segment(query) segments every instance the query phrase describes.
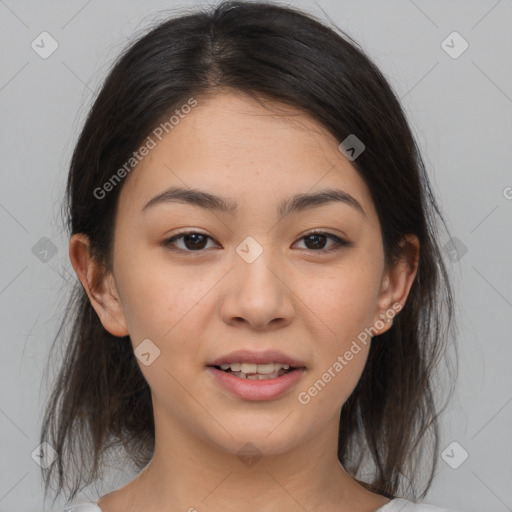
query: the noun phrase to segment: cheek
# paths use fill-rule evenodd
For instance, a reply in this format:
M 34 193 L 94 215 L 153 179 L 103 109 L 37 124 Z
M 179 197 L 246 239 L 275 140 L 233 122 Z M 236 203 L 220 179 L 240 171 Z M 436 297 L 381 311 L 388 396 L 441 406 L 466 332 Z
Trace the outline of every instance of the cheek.
M 318 407 L 324 407 L 333 411 L 332 406 L 341 407 L 356 386 L 362 373 L 367 359 L 371 338 L 365 330 L 372 325 L 380 287 L 380 274 L 379 259 L 365 258 L 360 254 L 354 254 L 353 258 L 348 258 L 327 276 L 317 281 L 317 287 L 309 286 L 309 297 L 312 302 L 306 302 L 313 312 L 322 319 L 314 346 L 316 364 L 311 369 L 306 398 L 314 398 Z
M 322 284 L 317 281 L 316 286 L 311 284 L 303 293 L 309 298 L 306 302 L 313 309 L 329 328 L 331 337 L 336 336 L 334 344 L 338 345 L 353 337 L 370 325 L 373 319 L 380 289 L 380 274 L 375 265 L 367 265 L 362 262 L 355 262 L 351 265 L 347 264 L 341 265 L 335 272 L 330 272 L 330 276 L 322 280 Z
M 364 330 L 372 323 L 375 298 L 374 284 L 360 279 L 352 273 L 350 278 L 342 279 L 341 277 L 322 293 L 316 293 L 316 312 L 328 329 L 320 328 L 322 332 L 315 336 L 313 347 L 315 364 L 311 368 L 310 374 L 305 387 L 301 388 L 303 395 L 299 396 L 300 403 L 312 403 L 317 408 L 319 416 L 326 414 L 337 414 L 356 386 L 364 369 L 368 354 L 371 338 Z
M 190 315 L 194 316 L 194 311 L 201 307 L 201 300 L 212 286 L 207 277 L 198 277 L 197 268 L 178 266 L 166 260 L 165 253 L 161 254 L 160 249 L 142 250 L 138 253 L 134 250 L 128 255 L 119 244 L 119 258 L 115 261 L 116 281 L 121 297 L 126 320 L 130 334 L 134 340 L 154 337 L 164 340 L 174 331 L 174 326 L 179 324 L 181 328 L 185 323 L 181 321 Z
M 145 337 L 153 337 L 160 340 L 162 344 L 166 344 L 179 333 L 183 335 L 192 320 L 197 318 L 203 307 L 200 301 L 205 293 L 205 289 L 201 282 L 188 286 L 182 286 L 182 282 L 164 280 L 160 275 L 157 280 L 151 280 L 148 275 L 145 280 L 131 282 L 126 289 L 127 295 L 125 310 L 127 324 L 131 335 L 139 335 Z

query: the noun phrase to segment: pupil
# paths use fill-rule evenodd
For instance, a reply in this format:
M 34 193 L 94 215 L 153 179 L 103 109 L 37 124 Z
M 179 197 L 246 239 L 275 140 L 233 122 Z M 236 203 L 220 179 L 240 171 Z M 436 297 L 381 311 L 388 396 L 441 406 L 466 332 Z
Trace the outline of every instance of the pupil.
M 313 243 L 314 247 L 307 247 L 310 248 L 318 248 L 322 249 L 324 247 L 326 239 L 326 235 L 316 234 L 314 234 L 307 237 L 306 236 L 306 240 L 313 240 Z M 319 248 L 318 245 L 322 245 Z
M 184 236 L 184 238 L 185 246 L 189 249 L 200 249 L 204 248 L 206 240 L 206 236 L 199 234 L 189 234 Z M 192 244 L 188 243 L 188 242 L 192 241 Z

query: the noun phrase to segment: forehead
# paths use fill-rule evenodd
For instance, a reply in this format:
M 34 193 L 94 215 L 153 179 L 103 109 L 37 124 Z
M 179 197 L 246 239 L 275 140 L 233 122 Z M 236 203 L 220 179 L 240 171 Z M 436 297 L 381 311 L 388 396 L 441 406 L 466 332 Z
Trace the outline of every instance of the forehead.
M 171 185 L 207 190 L 220 195 L 237 198 L 242 207 L 257 195 L 265 205 L 271 200 L 324 187 L 340 187 L 363 203 L 371 202 L 369 193 L 361 177 L 339 150 L 336 138 L 316 120 L 296 108 L 269 100 L 262 106 L 253 99 L 239 93 L 220 93 L 213 96 L 197 98 L 197 105 L 157 141 L 153 135 L 156 145 L 129 175 L 121 190 L 120 209 L 125 204 L 142 209 L 144 202 Z

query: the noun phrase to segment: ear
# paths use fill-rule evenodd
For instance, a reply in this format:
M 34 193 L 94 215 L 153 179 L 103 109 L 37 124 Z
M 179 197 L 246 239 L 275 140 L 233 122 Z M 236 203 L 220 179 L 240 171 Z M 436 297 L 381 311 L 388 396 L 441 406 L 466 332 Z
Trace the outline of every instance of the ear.
M 420 245 L 417 236 L 412 234 L 406 234 L 403 238 L 400 244 L 402 249 L 402 253 L 399 260 L 389 265 L 383 275 L 377 310 L 375 314 L 372 331 L 377 335 L 382 334 L 391 328 L 394 316 L 404 307 L 411 287 L 414 281 L 418 268 Z M 380 329 L 375 326 L 381 326 L 384 324 Z
M 92 257 L 90 249 L 90 241 L 86 235 L 80 233 L 72 235 L 69 245 L 69 255 L 71 263 L 87 294 L 92 305 L 105 329 L 113 335 L 118 337 L 122 337 L 128 335 L 124 312 L 115 283 L 114 276 L 110 273 L 105 272 L 104 268 Z

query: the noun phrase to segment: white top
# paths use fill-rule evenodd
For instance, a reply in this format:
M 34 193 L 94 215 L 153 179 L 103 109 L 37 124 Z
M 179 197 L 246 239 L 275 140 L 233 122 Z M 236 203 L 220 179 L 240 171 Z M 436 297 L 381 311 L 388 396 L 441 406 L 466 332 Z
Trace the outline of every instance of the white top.
M 430 505 L 422 504 L 415 504 L 403 498 L 397 498 L 390 501 L 375 512 L 450 512 L 449 510 Z M 70 504 L 62 512 L 103 512 L 96 502 L 89 502 L 87 503 L 82 503 Z

